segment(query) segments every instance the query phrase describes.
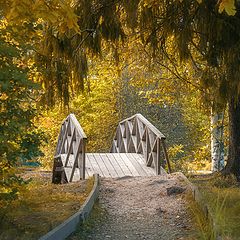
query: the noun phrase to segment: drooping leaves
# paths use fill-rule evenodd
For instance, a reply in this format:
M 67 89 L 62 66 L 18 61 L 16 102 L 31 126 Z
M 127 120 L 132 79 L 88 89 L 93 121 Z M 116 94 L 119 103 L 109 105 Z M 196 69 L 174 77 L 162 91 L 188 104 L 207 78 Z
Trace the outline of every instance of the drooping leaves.
M 234 16 L 236 13 L 235 0 L 221 0 L 219 5 L 219 13 L 221 13 L 225 10 L 226 13 L 231 16 Z

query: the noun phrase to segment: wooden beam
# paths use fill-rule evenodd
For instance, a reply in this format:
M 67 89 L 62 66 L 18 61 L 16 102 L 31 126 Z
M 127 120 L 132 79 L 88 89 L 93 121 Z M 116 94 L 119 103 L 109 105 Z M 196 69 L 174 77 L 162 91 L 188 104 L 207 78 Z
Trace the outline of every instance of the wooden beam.
M 64 167 L 68 167 L 67 166 L 69 160 L 69 157 L 71 153 L 73 145 L 75 133 L 75 129 L 73 129 L 73 133 L 70 141 L 69 149 L 67 153 L 66 160 Z
M 166 148 L 166 146 L 164 140 L 162 140 L 162 145 L 165 158 L 167 163 L 168 169 L 168 173 L 171 173 L 172 172 L 170 163 L 168 155 Z
M 156 155 L 157 154 L 156 160 L 156 164 L 155 168 L 156 170 L 156 174 L 159 175 L 161 174 L 161 141 L 158 137 L 157 139 L 157 143 L 156 141 L 157 147 Z
M 67 138 L 68 132 L 68 128 L 70 123 L 68 118 L 67 120 L 66 118 L 66 124 L 67 124 L 64 134 L 61 147 L 60 148 L 59 154 L 65 153 L 65 142 Z M 64 149 L 64 153 L 63 151 Z

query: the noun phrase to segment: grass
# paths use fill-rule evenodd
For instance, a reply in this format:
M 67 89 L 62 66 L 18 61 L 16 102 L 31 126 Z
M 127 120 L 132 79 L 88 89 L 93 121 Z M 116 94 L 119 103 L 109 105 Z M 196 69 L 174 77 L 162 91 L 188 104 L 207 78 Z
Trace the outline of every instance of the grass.
M 89 218 L 84 222 L 80 224 L 75 232 L 70 235 L 67 239 L 68 240 L 81 240 L 88 239 L 89 237 L 97 222 L 102 222 L 106 221 L 107 215 L 107 211 L 101 207 L 101 203 L 100 205 L 98 201 L 94 204 L 93 209 L 90 214 Z
M 50 178 L 39 172 L 35 172 L 26 174 L 25 178 L 29 178 L 29 174 L 33 179 L 24 192 L 20 195 L 18 200 L 13 201 L 6 207 L 0 209 L 0 239 L 8 240 L 17 239 L 36 239 L 43 235 L 61 223 L 77 211 L 78 211 L 92 189 L 93 183 L 93 179 L 88 180 L 76 183 L 72 183 L 61 185 L 55 185 L 50 183 Z
M 199 205 L 196 202 L 193 198 L 191 193 L 188 193 L 186 197 L 188 202 L 190 211 L 192 216 L 193 222 L 193 226 L 195 230 L 195 237 L 192 239 L 207 240 L 216 240 L 216 237 L 211 226 L 209 219 L 207 219 Z
M 216 228 L 217 232 L 221 235 L 223 239 L 227 240 L 228 239 L 239 239 L 240 233 L 240 189 L 239 185 L 233 176 L 224 177 L 219 174 L 204 176 L 194 176 L 189 179 L 197 186 L 202 194 L 205 201 L 209 207 L 213 216 L 214 221 L 216 224 Z M 216 239 L 212 229 L 204 229 L 203 227 L 202 232 L 209 238 L 202 238 L 205 239 Z M 204 225 L 204 220 L 200 221 L 200 225 Z

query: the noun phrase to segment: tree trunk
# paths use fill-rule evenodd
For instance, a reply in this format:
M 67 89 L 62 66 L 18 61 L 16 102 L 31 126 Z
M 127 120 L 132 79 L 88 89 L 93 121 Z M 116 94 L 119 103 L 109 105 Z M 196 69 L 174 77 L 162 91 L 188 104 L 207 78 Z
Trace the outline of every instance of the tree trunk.
M 229 152 L 227 164 L 224 170 L 225 175 L 226 174 L 230 174 L 231 173 L 235 175 L 237 178 L 239 182 L 240 178 L 240 97 L 239 97 L 236 102 L 233 97 L 229 103 Z
M 222 170 L 224 167 L 224 151 L 223 132 L 223 113 L 217 113 L 212 110 L 211 119 L 211 149 L 212 167 L 212 171 L 214 172 Z

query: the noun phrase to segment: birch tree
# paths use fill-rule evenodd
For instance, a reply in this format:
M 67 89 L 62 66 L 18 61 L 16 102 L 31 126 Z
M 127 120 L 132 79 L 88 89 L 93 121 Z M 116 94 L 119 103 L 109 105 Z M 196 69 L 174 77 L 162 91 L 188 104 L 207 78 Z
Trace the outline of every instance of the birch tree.
M 211 111 L 211 150 L 212 166 L 212 170 L 213 172 L 220 171 L 224 168 L 225 164 L 224 157 L 224 145 L 223 136 L 224 132 L 223 121 L 224 116 L 223 112 L 219 113 Z

